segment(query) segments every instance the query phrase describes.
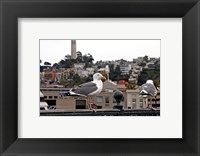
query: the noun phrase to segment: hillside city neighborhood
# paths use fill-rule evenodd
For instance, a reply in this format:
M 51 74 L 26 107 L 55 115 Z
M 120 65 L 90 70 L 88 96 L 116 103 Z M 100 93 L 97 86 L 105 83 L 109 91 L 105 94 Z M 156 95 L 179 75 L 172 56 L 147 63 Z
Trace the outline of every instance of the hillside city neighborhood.
M 124 110 L 150 110 L 154 109 L 159 110 L 160 108 L 160 58 L 146 56 L 140 56 L 136 58 L 132 58 L 132 61 L 128 61 L 123 59 L 117 60 L 99 60 L 95 62 L 92 54 L 87 53 L 85 54 L 79 51 L 76 51 L 76 47 L 77 46 L 73 47 L 74 42 L 72 39 L 72 48 L 71 55 L 63 56 L 63 59 L 53 64 L 49 63 L 48 60 L 40 60 L 40 103 L 47 106 L 43 108 L 48 109 L 55 111 L 58 110 L 67 110 L 71 111 L 80 110 L 87 110 L 88 108 L 87 104 L 88 100 L 92 101 L 92 107 L 98 110 L 112 110 L 116 104 L 116 100 L 112 97 L 117 90 L 123 93 L 123 97 L 121 104 Z M 100 73 L 107 78 L 103 83 L 103 91 L 98 95 L 93 96 L 88 99 L 83 97 L 71 96 L 66 96 L 61 92 L 65 92 L 74 87 L 86 82 L 92 81 L 94 73 Z M 148 97 L 140 97 L 138 87 L 145 83 L 148 79 L 152 80 L 158 92 L 156 98 L 147 96 Z

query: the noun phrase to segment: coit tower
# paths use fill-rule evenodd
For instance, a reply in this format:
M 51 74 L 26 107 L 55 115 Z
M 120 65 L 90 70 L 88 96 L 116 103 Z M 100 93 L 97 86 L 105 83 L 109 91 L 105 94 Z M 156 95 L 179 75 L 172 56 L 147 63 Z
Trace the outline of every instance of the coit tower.
M 72 59 L 76 59 L 77 58 L 76 51 L 76 40 L 71 40 L 71 57 Z

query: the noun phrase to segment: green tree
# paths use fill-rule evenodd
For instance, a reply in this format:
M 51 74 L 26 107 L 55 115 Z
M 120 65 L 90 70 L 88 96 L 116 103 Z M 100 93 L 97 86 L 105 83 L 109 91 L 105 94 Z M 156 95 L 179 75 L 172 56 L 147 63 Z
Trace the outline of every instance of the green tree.
M 83 60 L 86 64 L 88 61 L 89 64 L 93 62 L 94 60 L 92 55 L 88 53 L 87 55 L 86 53 L 83 57 Z
M 83 57 L 81 52 L 79 51 L 77 51 L 77 61 L 81 63 L 83 62 Z
M 54 63 L 52 67 L 57 67 L 55 68 L 59 67 L 58 63 Z
M 71 68 L 73 64 L 71 60 L 66 60 L 64 64 L 63 66 L 62 64 L 62 67 L 67 68 Z
M 82 82 L 82 81 L 81 77 L 77 74 L 76 73 L 73 77 L 73 79 L 76 85 L 77 84 L 81 84 Z
M 71 59 L 71 55 L 65 55 L 64 59 L 67 60 L 67 59 Z
M 133 71 L 131 70 L 129 70 L 129 75 L 131 75 Z
M 153 82 L 156 88 L 160 86 L 160 84 L 159 80 L 154 80 Z
M 121 72 L 120 67 L 118 64 L 115 69 L 114 68 L 114 72 L 112 67 L 111 66 L 110 71 L 110 77 L 111 75 L 110 79 L 114 81 L 119 81 L 120 80 Z
M 146 71 L 142 71 L 139 76 L 138 79 L 138 84 L 141 85 L 145 83 L 146 83 L 146 82 L 148 79 L 148 73 Z
M 137 84 L 128 84 L 127 87 L 127 89 L 131 90 L 135 90 L 137 88 L 136 85 Z
M 146 63 L 144 62 L 142 62 L 138 65 L 144 67 L 146 66 Z
M 138 84 L 142 84 L 147 83 L 145 82 L 149 79 L 153 80 L 156 84 L 160 84 L 160 70 L 158 69 L 143 69 L 143 70 L 140 74 L 138 78 Z
M 61 79 L 61 82 L 60 80 L 59 84 L 64 86 L 67 87 L 68 83 L 69 82 L 65 79 Z
M 112 64 L 110 65 L 109 66 L 110 71 L 109 74 L 109 78 L 114 81 L 114 65 Z
M 61 66 L 65 64 L 65 62 L 66 61 L 63 60 L 59 61 L 58 65 L 59 64 Z
M 90 75 L 86 78 L 86 82 L 92 81 L 93 79 L 93 75 Z
M 48 62 L 44 62 L 44 65 L 50 65 L 52 64 Z
M 116 75 L 121 75 L 121 72 L 120 67 L 121 66 L 117 65 L 114 72 L 115 72 Z
M 143 58 L 143 61 L 148 62 L 148 56 L 146 54 Z

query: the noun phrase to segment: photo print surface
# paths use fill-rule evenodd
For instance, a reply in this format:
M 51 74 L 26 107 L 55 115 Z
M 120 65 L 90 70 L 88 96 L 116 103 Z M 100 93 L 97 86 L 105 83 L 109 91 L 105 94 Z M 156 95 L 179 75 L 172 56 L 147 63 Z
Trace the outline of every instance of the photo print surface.
M 112 40 L 101 40 L 55 39 L 39 39 L 40 50 L 40 66 L 39 64 L 40 72 L 40 115 L 43 116 L 160 116 L 160 110 L 161 106 L 160 99 L 160 58 L 161 40 L 157 39 L 129 40 Z

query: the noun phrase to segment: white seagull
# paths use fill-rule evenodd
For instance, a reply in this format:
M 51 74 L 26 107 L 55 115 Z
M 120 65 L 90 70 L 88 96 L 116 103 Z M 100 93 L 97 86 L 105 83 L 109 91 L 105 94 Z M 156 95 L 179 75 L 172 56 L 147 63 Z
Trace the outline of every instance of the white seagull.
M 150 96 L 155 98 L 155 102 L 156 101 L 156 97 L 157 93 L 156 86 L 155 88 L 154 84 L 152 80 L 147 80 L 147 82 L 146 83 L 139 87 L 139 94 L 143 96 L 143 98 L 147 98 L 147 96 Z
M 147 80 L 147 82 L 141 86 L 139 87 L 139 91 L 141 95 L 150 95 L 155 97 L 157 95 L 157 91 L 152 80 Z
M 81 84 L 78 86 L 74 88 L 71 88 L 69 92 L 70 95 L 80 96 L 87 97 L 93 95 L 97 95 L 102 91 L 103 87 L 103 82 L 101 82 L 106 80 L 106 77 L 103 76 L 103 75 L 99 73 L 95 73 L 93 76 L 93 81 Z M 89 107 L 91 110 L 91 103 L 89 103 Z

